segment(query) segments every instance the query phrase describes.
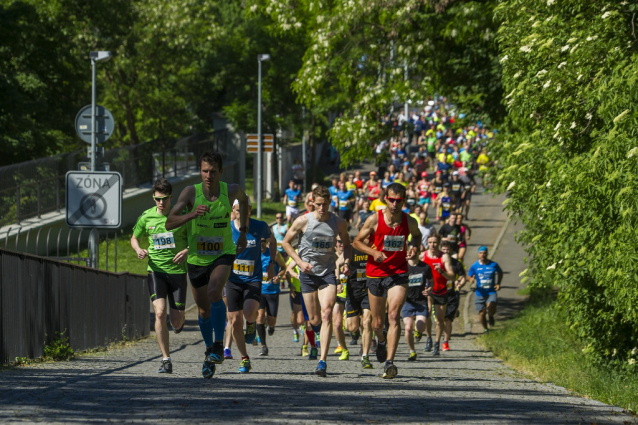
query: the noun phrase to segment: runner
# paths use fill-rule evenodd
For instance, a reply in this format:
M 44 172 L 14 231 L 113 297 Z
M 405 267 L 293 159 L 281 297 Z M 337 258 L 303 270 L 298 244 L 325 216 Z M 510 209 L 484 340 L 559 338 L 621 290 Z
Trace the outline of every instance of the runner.
M 485 332 L 488 332 L 488 322 L 490 327 L 494 327 L 494 316 L 496 312 L 497 302 L 497 293 L 500 289 L 503 273 L 499 265 L 495 262 L 488 259 L 488 248 L 482 245 L 478 250 L 479 260 L 470 267 L 468 274 L 472 283 L 476 283 L 475 302 L 475 306 Z
M 417 355 L 415 348 L 415 335 L 419 335 L 425 330 L 426 320 L 428 316 L 428 299 L 426 295 L 426 289 L 433 277 L 430 267 L 425 263 L 418 260 L 418 250 L 410 250 L 407 255 L 409 270 L 409 280 L 406 300 L 401 312 L 405 328 L 404 337 L 410 351 L 408 361 L 416 361 Z
M 171 207 L 172 185 L 165 179 L 159 179 L 153 185 L 153 198 L 155 202 L 155 206 L 143 212 L 136 222 L 130 242 L 131 246 L 140 260 L 149 258 L 147 269 L 147 283 L 152 303 L 155 313 L 155 333 L 163 357 L 158 373 L 172 373 L 172 363 L 169 346 L 169 336 L 166 320 L 167 309 L 166 302 L 167 296 L 170 310 L 169 319 L 176 335 L 182 331 L 184 324 L 184 314 L 187 286 L 185 261 L 188 255 L 186 227 L 175 229 L 171 232 L 167 232 L 165 226 L 166 219 Z M 144 250 L 140 248 L 140 237 L 148 236 L 149 248 Z
M 450 242 L 450 246 L 451 250 L 448 254 L 452 257 L 458 257 L 459 248 L 459 244 L 462 240 L 464 243 L 463 236 L 463 232 L 461 226 L 457 224 L 457 218 L 455 213 L 450 214 L 445 223 L 441 227 L 439 231 L 442 240 Z
M 372 369 L 373 367 L 369 359 L 369 353 L 371 349 L 372 335 L 372 320 L 367 285 L 366 268 L 368 260 L 368 254 L 353 248 L 351 258 L 352 272 L 348 278 L 346 289 L 346 326 L 348 331 L 354 335 L 362 327 L 361 338 L 362 351 L 361 364 L 364 369 Z M 368 245 L 369 238 L 362 242 Z
M 378 361 L 385 362 L 383 378 L 392 379 L 397 373 L 397 369 L 393 362 L 400 335 L 399 315 L 406 295 L 408 280 L 408 266 L 406 258 L 406 240 L 410 234 L 414 244 L 409 248 L 417 250 L 421 237 L 416 220 L 401 211 L 406 198 L 406 188 L 400 184 L 393 184 L 388 187 L 387 208 L 368 218 L 355 240 L 355 249 L 365 253 L 369 256 L 366 268 L 367 282 L 374 329 L 378 340 L 376 353 Z M 387 341 L 384 332 L 386 303 L 388 307 L 388 326 Z M 362 241 L 370 237 L 371 247 Z
M 469 220 L 469 214 L 471 199 L 474 192 L 476 188 L 476 184 L 472 176 L 469 171 L 459 177 L 459 180 L 463 183 L 464 187 L 463 202 L 463 211 L 465 218 Z
M 261 345 L 260 356 L 267 356 L 269 352 L 266 340 L 266 324 L 268 327 L 268 335 L 271 336 L 274 334 L 279 304 L 280 282 L 286 273 L 286 265 L 282 257 L 277 250 L 275 254 L 275 276 L 270 280 L 267 270 L 272 261 L 269 246 L 269 239 L 261 239 L 261 246 L 262 277 L 261 294 L 261 298 L 257 318 L 257 332 Z
M 346 183 L 340 181 L 338 184 L 338 190 L 336 194 L 337 198 L 338 206 L 337 204 L 338 216 L 349 224 L 352 218 L 352 214 L 353 208 L 355 204 L 356 199 L 354 194 L 346 188 Z
M 450 259 L 455 276 L 455 280 L 447 280 L 448 299 L 445 316 L 444 334 L 445 338 L 442 348 L 443 351 L 449 351 L 449 341 L 451 337 L 452 329 L 452 323 L 459 313 L 460 295 L 459 290 L 466 284 L 466 276 L 464 267 L 460 261 L 450 256 Z M 447 241 L 443 241 L 441 244 L 441 251 L 449 256 L 452 250 L 451 242 Z
M 288 226 L 284 222 L 284 215 L 282 212 L 278 212 L 275 217 L 276 223 L 272 227 L 272 231 L 277 243 L 277 251 L 281 254 L 285 256 L 287 255 L 283 249 L 282 244 L 283 240 L 288 229 Z
M 246 348 L 246 344 L 252 344 L 256 336 L 256 328 L 255 324 L 261 300 L 263 273 L 267 273 L 268 280 L 273 279 L 275 272 L 273 259 L 276 254 L 276 243 L 267 224 L 262 221 L 250 218 L 252 210 L 249 206 L 248 214 L 249 220 L 245 235 L 247 239 L 247 248 L 242 252 L 238 254 L 233 264 L 233 269 L 226 287 L 229 325 L 232 330 L 234 340 L 241 355 L 241 362 L 238 371 L 242 373 L 248 373 L 251 369 L 251 363 Z M 268 243 L 268 247 L 270 251 L 270 258 L 266 271 L 262 267 L 261 241 L 265 239 Z M 240 237 L 240 222 L 237 217 L 231 224 L 232 235 L 234 242 Z M 236 217 L 239 210 L 239 202 L 235 201 L 233 207 Z M 243 323 L 245 317 L 246 323 L 246 335 L 243 331 Z
M 293 342 L 299 342 L 299 334 L 302 327 L 305 327 L 305 322 L 302 310 L 302 298 L 300 284 L 298 277 L 299 270 L 295 263 L 295 265 L 290 272 L 287 270 L 291 263 L 295 262 L 288 256 L 286 263 L 286 277 L 289 283 L 288 288 L 289 286 L 290 291 L 289 295 L 291 312 L 291 317 L 290 319 L 293 331 Z
M 297 216 L 299 213 L 299 205 L 302 199 L 301 191 L 299 189 L 296 185 L 294 180 L 289 180 L 289 188 L 285 190 L 285 194 L 283 199 L 283 203 L 286 207 L 286 215 L 288 226 L 290 226 L 292 222 Z
M 345 335 L 343 327 L 343 320 L 345 308 L 348 276 L 342 273 L 342 267 L 345 262 L 344 257 L 343 244 L 339 236 L 337 239 L 336 252 L 337 256 L 335 272 L 338 278 L 336 304 L 334 305 L 332 318 L 333 330 L 338 343 L 338 345 L 334 351 L 335 354 L 340 354 L 339 360 L 349 360 L 349 351 L 346 344 Z
M 335 252 L 336 238 L 338 234 L 344 243 L 344 251 L 346 260 L 343 266 L 343 272 L 346 276 L 350 274 L 349 266 L 351 250 L 347 223 L 343 220 L 328 211 L 330 193 L 327 188 L 320 186 L 313 191 L 314 212 L 303 215 L 294 221 L 284 240 L 283 245 L 286 251 L 299 266 L 301 271 L 299 275 L 304 302 L 308 312 L 312 329 L 316 332 L 320 330 L 321 334 L 321 357 L 315 372 L 319 376 L 325 377 L 327 367 L 326 362 L 332 334 L 331 317 L 335 302 L 337 284 L 335 274 L 336 257 Z M 290 242 L 300 234 L 302 235 L 299 245 L 299 255 L 294 250 Z
M 433 283 L 431 287 L 427 288 L 427 291 L 430 304 L 434 307 L 434 311 L 437 323 L 436 328 L 436 340 L 432 352 L 434 356 L 440 355 L 440 341 L 443 334 L 447 300 L 447 280 L 454 280 L 454 275 L 449 255 L 442 253 L 439 249 L 441 240 L 439 234 L 431 234 L 427 241 L 428 245 L 428 250 L 424 253 L 423 261 L 430 266 L 433 277 Z M 427 345 L 425 351 L 429 351 Z
M 471 228 L 467 224 L 463 223 L 463 214 L 456 214 L 456 224 L 461 227 L 461 240 L 459 241 L 459 245 L 458 260 L 463 263 L 467 247 L 467 243 L 471 238 L 471 232 L 472 234 Z
M 222 299 L 222 293 L 230 274 L 236 254 L 243 252 L 246 247 L 246 224 L 248 220 L 248 199 L 242 188 L 238 185 L 221 182 L 220 177 L 223 171 L 223 159 L 219 153 L 204 152 L 198 162 L 203 183 L 185 187 L 168 217 L 165 226 L 168 231 L 186 225 L 189 250 L 187 264 L 193 295 L 199 311 L 199 325 L 206 348 L 205 358 L 202 373 L 204 378 L 211 379 L 215 372 L 215 365 L 223 362 L 223 345 L 226 320 L 226 307 Z M 239 235 L 235 244 L 230 226 L 231 200 L 239 200 Z M 185 209 L 190 212 L 181 216 Z M 213 340 L 213 330 L 216 336 Z
M 437 197 L 436 202 L 436 220 L 439 220 L 442 226 L 448 218 L 451 213 L 452 207 L 452 199 L 449 192 L 450 183 L 445 183 L 443 186 L 443 192 Z
M 452 198 L 453 212 L 457 213 L 461 213 L 463 203 L 465 188 L 462 181 L 460 181 L 458 172 L 454 171 L 452 174 L 452 180 L 450 183 L 450 193 Z

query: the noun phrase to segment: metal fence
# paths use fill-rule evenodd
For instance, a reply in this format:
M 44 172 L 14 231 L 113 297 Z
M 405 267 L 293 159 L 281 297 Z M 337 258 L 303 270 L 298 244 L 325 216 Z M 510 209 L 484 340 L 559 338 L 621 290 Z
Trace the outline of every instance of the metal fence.
M 54 211 L 59 212 L 65 208 L 65 176 L 67 171 L 78 169 L 78 164 L 86 159 L 86 151 L 77 151 L 7 166 L 0 168 L 0 226 L 17 223 L 27 218 L 36 217 L 40 218 L 42 214 Z M 197 169 L 196 158 L 206 150 L 218 151 L 225 157 L 236 153 L 230 149 L 232 135 L 225 129 L 209 133 L 187 137 L 166 143 L 154 141 L 105 151 L 102 161 L 109 164 L 110 170 L 119 172 L 123 177 L 125 189 L 138 186 L 144 183 L 151 183 L 159 177 L 177 177 L 191 172 Z
M 83 350 L 104 346 L 111 342 L 147 336 L 150 328 L 149 305 L 146 277 L 127 273 L 112 273 L 0 248 L 0 358 L 3 364 L 15 361 L 16 357 L 36 358 L 43 355 L 45 346 L 56 338 L 58 331 L 69 337 L 70 346 L 75 350 Z

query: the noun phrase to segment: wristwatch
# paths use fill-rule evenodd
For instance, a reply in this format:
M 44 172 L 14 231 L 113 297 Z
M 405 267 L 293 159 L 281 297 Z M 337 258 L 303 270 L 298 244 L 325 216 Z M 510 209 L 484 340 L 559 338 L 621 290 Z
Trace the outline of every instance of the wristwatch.
M 242 226 L 237 229 L 241 232 L 244 232 L 244 234 L 247 230 L 247 226 Z

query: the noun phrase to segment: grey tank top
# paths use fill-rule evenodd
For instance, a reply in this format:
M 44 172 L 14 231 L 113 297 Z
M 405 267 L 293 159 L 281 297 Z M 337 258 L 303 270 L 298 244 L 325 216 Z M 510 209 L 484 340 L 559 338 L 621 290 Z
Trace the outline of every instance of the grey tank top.
M 336 242 L 336 238 L 338 234 L 337 218 L 333 213 L 329 213 L 329 219 L 325 222 L 321 222 L 316 219 L 313 213 L 306 214 L 307 220 L 307 227 L 301 238 L 298 254 L 303 261 L 311 264 L 313 268 L 311 272 L 306 274 L 319 276 L 323 276 L 329 273 L 334 273 L 336 266 L 336 254 L 335 250 Z

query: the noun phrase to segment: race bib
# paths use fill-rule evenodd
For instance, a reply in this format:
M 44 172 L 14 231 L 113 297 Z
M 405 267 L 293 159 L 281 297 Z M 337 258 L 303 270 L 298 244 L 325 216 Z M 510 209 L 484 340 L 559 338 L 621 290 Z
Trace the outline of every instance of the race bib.
M 398 235 L 394 236 L 388 235 L 384 235 L 383 251 L 401 251 L 404 249 L 405 241 L 405 235 Z
M 481 278 L 480 281 L 480 285 L 482 289 L 491 289 L 493 286 L 493 279 L 491 278 Z
M 452 191 L 460 191 L 461 189 L 461 185 L 459 184 L 453 184 L 452 187 Z
M 407 204 L 411 206 L 415 205 L 416 204 L 416 200 L 413 198 L 408 198 L 407 200 Z
M 245 276 L 252 276 L 254 273 L 255 261 L 251 260 L 244 260 L 236 259 L 233 264 L 233 271 L 236 275 Z
M 197 255 L 219 255 L 223 254 L 224 250 L 224 238 L 220 236 L 218 237 L 210 237 L 198 236 L 197 241 Z
M 313 237 L 311 245 L 313 249 L 319 252 L 329 252 L 334 249 L 333 238 L 331 237 Z
M 452 241 L 453 243 L 457 241 L 457 235 L 455 234 L 449 234 L 448 237 L 451 243 Z
M 332 197 L 332 200 L 335 205 L 338 203 L 338 195 L 337 197 L 336 195 Z
M 152 235 L 153 247 L 156 250 L 175 248 L 175 241 L 174 236 L 172 232 L 165 232 L 167 233 L 154 234 Z
M 447 290 L 449 291 L 453 291 L 454 289 L 454 281 L 452 281 L 448 280 L 447 283 Z
M 293 199 L 290 199 L 289 197 L 288 202 L 288 206 L 292 207 L 296 207 L 297 206 L 297 202 Z
M 282 243 L 284 242 L 282 241 L 277 241 L 277 248 L 280 249 L 278 248 L 283 248 Z
M 342 208 L 347 208 L 348 206 L 348 201 L 340 200 L 339 203 L 339 207 Z
M 268 274 L 267 272 L 263 272 L 262 275 L 262 282 L 263 284 L 267 284 L 271 282 L 269 280 L 268 278 Z
M 340 274 L 339 280 L 340 278 L 340 284 L 345 285 L 346 285 L 347 281 L 347 276 L 344 274 Z
M 408 283 L 409 287 L 414 287 L 421 286 L 423 282 L 423 273 L 417 273 L 419 274 L 414 274 L 409 276 L 409 280 Z
M 366 281 L 367 279 L 366 274 L 366 270 L 365 268 L 363 269 L 357 269 L 356 272 L 356 280 L 359 281 Z
M 451 203 L 449 202 L 442 202 L 442 208 L 445 210 L 449 210 L 451 206 Z
M 442 187 L 436 186 L 434 188 L 434 193 L 436 194 L 440 194 L 442 191 Z
M 471 185 L 466 185 L 464 186 L 466 190 L 470 190 L 471 189 Z

